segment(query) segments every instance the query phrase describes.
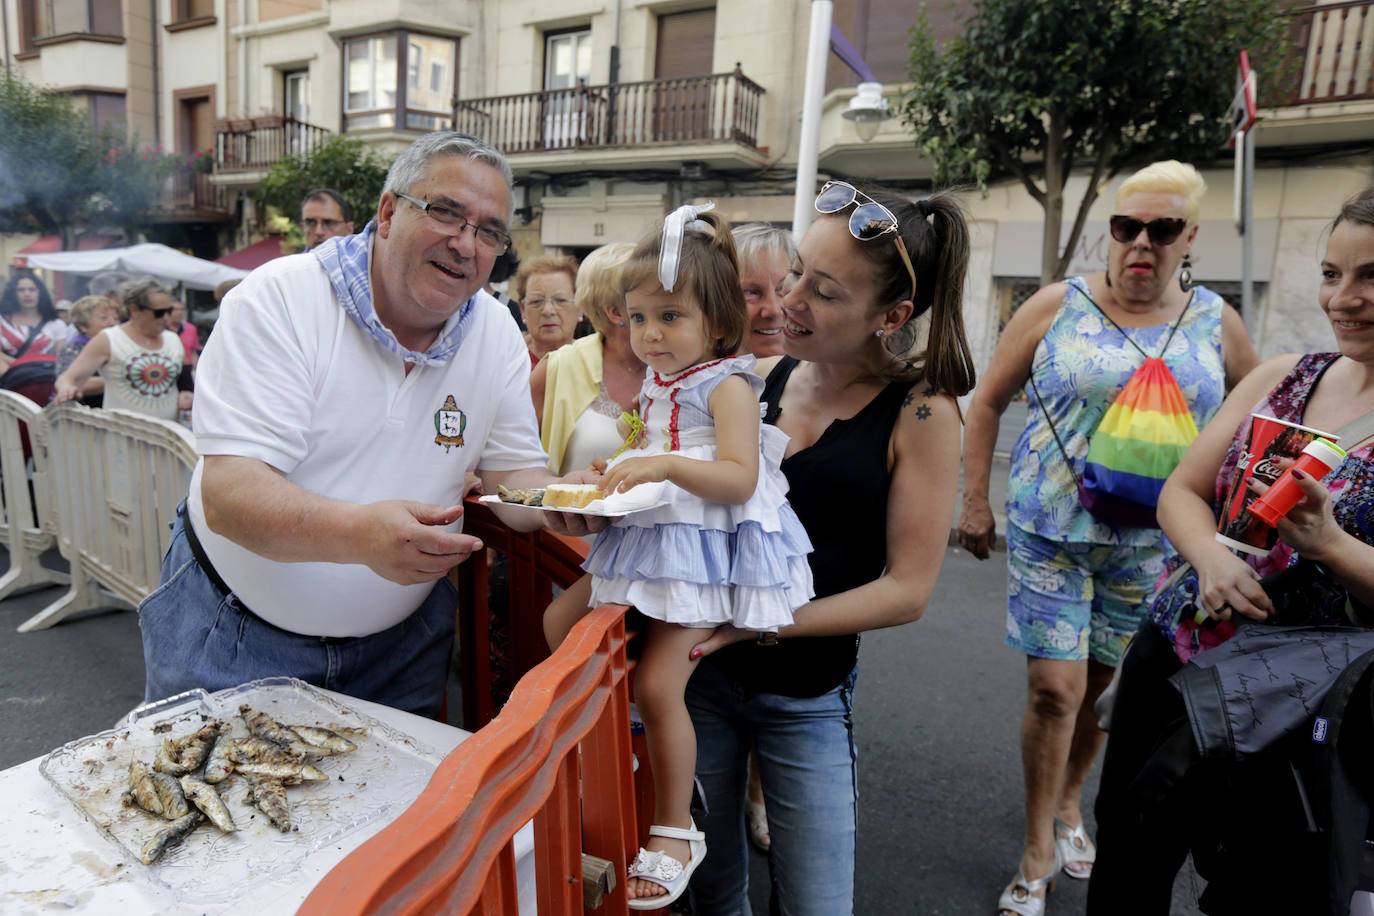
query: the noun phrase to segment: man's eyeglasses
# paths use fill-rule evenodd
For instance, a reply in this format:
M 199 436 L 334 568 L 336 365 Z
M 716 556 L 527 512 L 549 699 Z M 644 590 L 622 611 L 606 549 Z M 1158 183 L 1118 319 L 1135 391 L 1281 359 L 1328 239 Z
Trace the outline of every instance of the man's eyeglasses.
M 1113 239 L 1123 244 L 1131 244 L 1139 235 L 1142 229 L 1146 230 L 1149 240 L 1153 245 L 1163 247 L 1171 244 L 1179 238 L 1188 223 L 1185 219 L 1173 218 L 1160 218 L 1147 222 L 1124 215 L 1114 215 L 1109 218 L 1110 233 Z
M 915 271 L 900 233 L 897 219 L 890 210 L 846 182 L 833 180 L 824 185 L 816 198 L 814 206 L 819 213 L 828 214 L 839 212 L 851 204 L 858 203 L 850 217 L 848 225 L 851 234 L 856 240 L 869 241 L 889 233 L 893 233 L 898 252 L 911 278 L 911 299 L 915 300 L 917 283 Z
M 328 232 L 332 232 L 338 227 L 342 225 L 344 221 L 336 219 L 324 219 L 306 218 L 301 221 L 304 228 L 312 231 L 318 228 Z
M 397 193 L 396 196 L 415 205 L 436 222 L 452 230 L 454 235 L 460 235 L 467 227 L 473 227 L 476 244 L 487 252 L 498 256 L 508 250 L 511 242 L 510 238 L 505 232 L 492 227 L 479 225 L 470 221 L 458 212 L 445 206 L 423 201 L 407 194 Z
M 556 309 L 566 309 L 573 306 L 573 300 L 561 297 L 547 298 L 542 298 L 530 297 L 523 300 L 524 307 L 538 310 L 543 308 L 547 304 L 551 303 Z
M 150 308 L 143 310 L 150 312 L 154 318 L 163 318 L 169 315 L 173 311 L 173 307 L 166 307 L 164 308 L 158 308 L 154 309 Z

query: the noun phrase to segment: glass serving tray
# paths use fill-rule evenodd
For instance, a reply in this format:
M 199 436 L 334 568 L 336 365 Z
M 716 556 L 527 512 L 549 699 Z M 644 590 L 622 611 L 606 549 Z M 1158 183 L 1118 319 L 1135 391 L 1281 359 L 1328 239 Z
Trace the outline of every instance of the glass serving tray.
M 298 867 L 308 855 L 374 821 L 396 817 L 415 800 L 429 780 L 440 758 L 428 746 L 294 678 L 267 678 L 213 693 L 197 689 L 136 709 L 115 728 L 70 743 L 52 752 L 40 764 L 40 773 L 133 862 L 183 903 L 205 905 L 230 903 L 257 885 L 268 883 Z M 239 830 L 227 835 L 206 822 L 151 866 L 144 866 L 138 857 L 143 844 L 170 822 L 121 802 L 129 783 L 129 764 L 135 757 L 151 765 L 163 741 L 196 731 L 211 717 L 226 723 L 233 738 L 248 736 L 237 707 L 245 702 L 285 725 L 318 725 L 344 732 L 359 749 L 313 761 L 330 779 L 285 788 L 294 830 L 284 834 L 246 800 L 246 779 L 235 774 L 217 786 Z

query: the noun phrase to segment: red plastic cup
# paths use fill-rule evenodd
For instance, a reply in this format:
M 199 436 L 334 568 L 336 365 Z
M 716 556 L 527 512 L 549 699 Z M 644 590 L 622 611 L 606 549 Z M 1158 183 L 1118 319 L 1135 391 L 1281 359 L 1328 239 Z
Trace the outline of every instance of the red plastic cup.
M 1277 541 L 1276 531 L 1272 525 L 1266 525 L 1246 511 L 1257 498 L 1248 486 L 1251 477 L 1273 486 L 1282 474 L 1281 459 L 1298 459 L 1308 444 L 1320 437 L 1332 442 L 1337 438 L 1329 433 L 1259 414 L 1252 414 L 1249 432 L 1228 486 L 1215 538 L 1230 548 L 1254 555 L 1265 556 L 1273 549 Z
M 1247 507 L 1247 511 L 1265 524 L 1272 527 L 1296 505 L 1303 495 L 1300 485 L 1293 477 L 1293 470 L 1298 469 L 1319 481 L 1345 460 L 1347 453 L 1330 441 L 1319 438 L 1308 444 L 1293 465 L 1284 471 L 1270 488 Z

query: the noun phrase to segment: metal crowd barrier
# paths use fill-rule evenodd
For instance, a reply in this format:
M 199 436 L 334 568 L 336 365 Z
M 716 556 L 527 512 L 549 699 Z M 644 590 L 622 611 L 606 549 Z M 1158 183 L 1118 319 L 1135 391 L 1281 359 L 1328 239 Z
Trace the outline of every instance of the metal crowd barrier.
M 22 588 L 44 585 L 65 584 L 70 581 L 66 574 L 42 567 L 39 556 L 56 544 L 56 520 L 50 509 L 51 497 L 46 449 L 34 449 L 33 442 L 43 422 L 41 409 L 28 398 L 7 390 L 0 390 L 0 497 L 3 501 L 3 519 L 0 530 L 9 553 L 10 567 L 0 579 L 0 600 Z
M 70 563 L 70 588 L 64 595 L 18 627 L 22 633 L 54 625 L 73 613 L 109 605 L 98 586 L 133 606 L 158 586 L 162 558 L 177 505 L 184 497 L 197 459 L 193 434 L 178 424 L 122 410 L 92 409 L 70 403 L 47 406 L 29 425 L 35 461 L 35 493 L 47 493 L 38 499 L 42 530 L 54 536 L 60 552 Z M 0 453 L 8 496 L 15 489 L 9 482 L 12 462 L 7 452 Z M 7 420 L 0 429 L 0 448 L 10 425 Z M 3 409 L 7 417 L 10 409 L 8 398 Z M 45 466 L 46 479 L 36 471 Z

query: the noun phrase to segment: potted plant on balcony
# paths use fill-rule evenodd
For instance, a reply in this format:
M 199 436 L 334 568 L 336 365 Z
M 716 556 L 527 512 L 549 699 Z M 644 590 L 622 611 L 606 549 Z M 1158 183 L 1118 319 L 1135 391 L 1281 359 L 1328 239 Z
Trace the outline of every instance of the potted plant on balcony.
M 212 174 L 215 164 L 214 148 L 207 148 L 202 150 L 195 150 L 188 158 L 188 164 L 194 174 Z

